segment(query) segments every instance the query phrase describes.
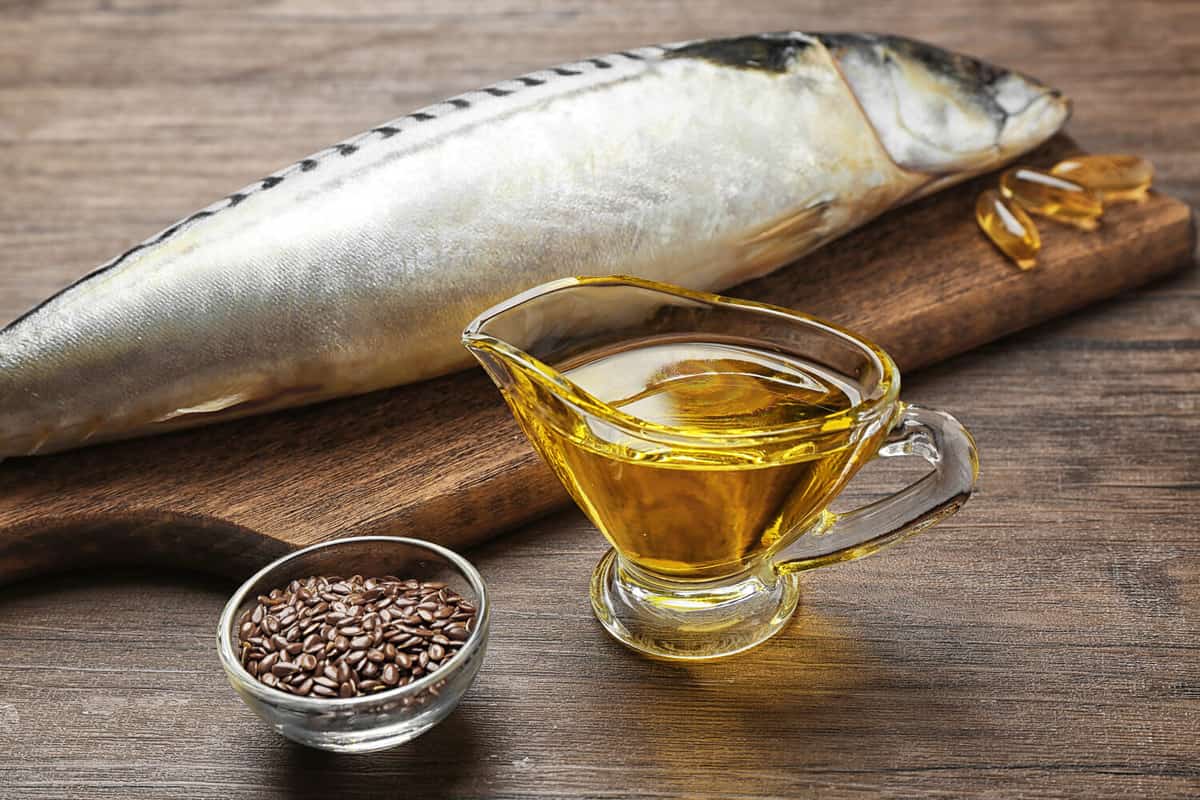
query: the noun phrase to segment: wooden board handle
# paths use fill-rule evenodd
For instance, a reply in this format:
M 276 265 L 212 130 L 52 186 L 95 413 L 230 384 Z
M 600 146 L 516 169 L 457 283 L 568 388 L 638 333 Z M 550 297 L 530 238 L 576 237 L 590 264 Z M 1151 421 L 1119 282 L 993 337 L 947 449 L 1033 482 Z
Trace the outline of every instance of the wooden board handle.
M 475 370 L 427 383 L 196 430 L 0 464 L 0 583 L 54 569 L 118 562 L 142 562 L 243 575 L 285 550 L 338 536 L 372 533 L 405 534 L 463 548 L 568 504 L 565 492 L 529 447 L 483 372 Z M 973 222 L 974 197 L 996 182 L 993 174 L 895 211 L 788 268 L 729 293 L 792 307 L 857 329 L 889 351 L 904 372 L 918 368 L 1146 282 L 1192 261 L 1197 233 L 1189 206 L 1154 192 L 1142 203 L 1112 206 L 1095 234 L 1040 221 L 1044 244 L 1039 266 L 1026 273 L 1013 268 L 982 236 Z M 1078 149 L 1061 136 L 1023 163 L 1050 163 Z

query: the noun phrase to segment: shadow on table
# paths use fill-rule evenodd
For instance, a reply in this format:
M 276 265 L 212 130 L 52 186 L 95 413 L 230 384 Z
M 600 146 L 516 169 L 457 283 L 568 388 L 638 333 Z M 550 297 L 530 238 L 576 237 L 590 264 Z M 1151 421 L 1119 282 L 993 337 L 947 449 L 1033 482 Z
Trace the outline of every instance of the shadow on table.
M 460 765 L 477 763 L 485 757 L 477 744 L 477 727 L 468 714 L 456 709 L 448 718 L 425 734 L 395 750 L 353 755 L 313 750 L 288 741 L 273 772 L 279 776 L 284 795 L 291 797 L 340 797 L 347 793 L 355 797 L 403 797 L 413 790 L 427 792 L 435 788 L 438 796 L 459 796 L 476 793 L 461 789 L 463 782 L 477 780 L 472 770 L 463 770 Z
M 640 686 L 654 686 L 654 702 L 628 704 L 627 746 L 654 761 L 654 772 L 677 793 L 698 791 L 698 763 L 705 761 L 722 766 L 707 773 L 711 792 L 732 791 L 741 775 L 777 774 L 783 788 L 787 775 L 893 765 L 930 743 L 953 741 L 956 734 L 973 739 L 986 737 L 996 722 L 964 693 L 962 671 L 946 660 L 947 642 L 907 642 L 893 630 L 879 631 L 879 619 L 843 617 L 802 607 L 793 623 L 777 638 L 744 655 L 726 661 L 683 665 L 649 662 L 611 642 L 605 655 L 638 677 Z M 963 658 L 970 660 L 970 644 L 963 645 Z

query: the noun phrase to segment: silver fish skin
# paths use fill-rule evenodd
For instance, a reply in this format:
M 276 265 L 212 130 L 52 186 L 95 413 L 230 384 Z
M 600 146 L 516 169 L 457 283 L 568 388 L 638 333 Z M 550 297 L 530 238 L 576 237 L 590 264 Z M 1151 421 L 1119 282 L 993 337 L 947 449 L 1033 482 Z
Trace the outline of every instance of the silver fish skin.
M 0 331 L 0 457 L 49 452 L 106 440 L 164 431 L 413 382 L 464 368 L 471 360 L 459 344 L 460 331 L 480 310 L 529 287 L 557 277 L 623 273 L 704 290 L 719 290 L 773 270 L 897 205 L 993 168 L 1047 140 L 1068 119 L 1069 105 L 1060 93 L 1029 77 L 912 40 L 892 36 L 784 32 L 640 48 L 539 71 L 440 102 L 320 151 L 185 218 L 92 272 Z

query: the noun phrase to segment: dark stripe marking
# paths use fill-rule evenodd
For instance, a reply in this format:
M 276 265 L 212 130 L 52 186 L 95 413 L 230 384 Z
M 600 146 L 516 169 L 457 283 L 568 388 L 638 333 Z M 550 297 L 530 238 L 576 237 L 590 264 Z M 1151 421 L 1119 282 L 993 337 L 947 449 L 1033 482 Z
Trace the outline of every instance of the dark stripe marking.
M 557 74 L 563 76 L 577 76 L 582 74 L 582 72 L 571 70 L 564 67 L 557 67 L 552 70 Z
M 283 178 L 279 176 L 270 176 L 261 180 L 261 185 L 264 190 L 272 188 L 282 182 Z
M 382 126 L 373 129 L 372 132 L 381 134 L 383 138 L 389 138 L 400 132 L 400 129 L 389 126 Z
M 517 79 L 526 86 L 531 87 L 543 85 L 546 81 L 526 76 Z
M 413 119 L 420 121 L 426 121 L 431 120 L 436 118 L 435 116 L 427 113 L 420 112 L 416 112 L 409 115 L 408 116 Z
M 588 62 L 594 64 L 597 68 L 602 69 L 607 69 L 612 67 L 612 64 L 599 58 L 592 58 L 587 60 Z
M 483 90 L 490 95 L 497 97 L 501 97 L 511 95 L 514 91 L 501 89 L 496 87 L 488 87 Z
M 700 41 L 670 51 L 663 57 L 668 59 L 683 58 L 694 58 L 725 66 L 754 71 L 778 73 L 786 72 L 796 54 L 814 45 L 811 41 L 786 35 L 767 35 L 763 36 L 748 36 Z
M 305 172 L 310 171 L 316 167 L 319 162 L 314 159 L 309 158 L 301 161 L 300 166 L 301 170 Z
M 358 146 L 351 144 L 338 144 L 336 147 L 338 153 L 343 156 L 348 156 L 358 151 Z
M 633 60 L 644 60 L 643 56 L 631 51 L 623 51 L 619 54 Z
M 239 204 L 246 199 L 247 195 L 243 193 L 236 193 L 228 197 L 229 202 L 226 208 L 231 208 Z
M 456 108 L 460 109 L 464 109 L 470 106 L 470 102 L 462 98 L 453 98 L 447 101 L 447 102 Z
M 180 225 L 185 225 L 202 218 L 211 216 L 216 212 L 209 210 L 203 210 L 194 213 L 185 219 Z

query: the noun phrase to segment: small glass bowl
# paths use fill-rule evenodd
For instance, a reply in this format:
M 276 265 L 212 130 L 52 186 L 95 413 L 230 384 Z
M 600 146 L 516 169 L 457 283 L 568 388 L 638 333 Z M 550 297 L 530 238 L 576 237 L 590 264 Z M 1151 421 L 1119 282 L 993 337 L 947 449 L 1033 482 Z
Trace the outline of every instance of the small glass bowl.
M 307 746 L 335 752 L 367 752 L 398 746 L 426 732 L 449 714 L 476 677 L 486 650 L 490 611 L 485 586 L 477 570 L 461 556 L 439 545 L 411 538 L 374 536 L 339 539 L 302 549 L 269 564 L 243 584 L 226 605 L 221 616 L 218 631 L 219 656 L 230 683 L 250 708 L 284 737 Z M 470 636 L 446 666 L 409 684 L 362 697 L 330 699 L 289 695 L 260 683 L 240 665 L 236 624 L 242 613 L 256 604 L 258 595 L 311 575 L 376 576 L 394 575 L 403 579 L 444 582 L 476 607 L 478 613 Z

